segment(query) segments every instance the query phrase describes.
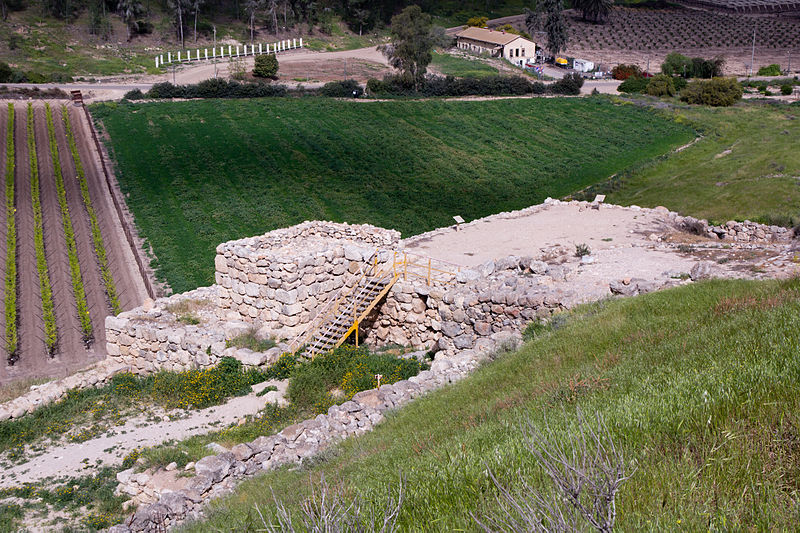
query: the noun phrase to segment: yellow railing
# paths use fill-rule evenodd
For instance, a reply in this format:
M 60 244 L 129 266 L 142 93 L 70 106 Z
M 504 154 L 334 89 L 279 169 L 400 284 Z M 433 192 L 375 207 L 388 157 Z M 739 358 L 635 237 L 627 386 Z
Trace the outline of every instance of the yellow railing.
M 357 315 L 357 308 L 366 302 L 368 291 L 356 295 L 356 300 L 352 301 L 352 325 L 335 344 L 334 348 L 342 344 L 352 332 L 356 332 L 356 345 L 358 345 L 358 338 L 357 334 L 360 322 L 372 311 L 377 304 L 388 292 L 397 280 L 422 279 L 429 286 L 435 283 L 454 283 L 461 267 L 455 264 L 422 256 L 404 251 L 394 251 L 391 261 L 378 263 L 381 252 L 377 249 L 368 268 L 350 278 L 337 295 L 320 312 L 304 331 L 297 336 L 290 344 L 290 350 L 295 353 L 313 340 L 329 321 L 335 318 L 344 304 L 349 301 L 366 277 L 376 281 L 388 279 L 384 289 L 372 299 L 362 312 Z

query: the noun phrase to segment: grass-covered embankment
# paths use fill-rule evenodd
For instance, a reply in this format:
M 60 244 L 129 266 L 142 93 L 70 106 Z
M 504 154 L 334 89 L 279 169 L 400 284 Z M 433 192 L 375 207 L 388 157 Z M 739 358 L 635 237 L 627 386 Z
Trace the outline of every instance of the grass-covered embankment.
M 576 425 L 576 406 L 591 416 L 601 414 L 626 459 L 637 464 L 634 476 L 622 486 L 617 501 L 619 531 L 714 530 L 738 529 L 793 530 L 798 520 L 800 397 L 797 393 L 800 369 L 800 280 L 777 282 L 713 281 L 628 299 L 622 299 L 581 307 L 517 351 L 481 368 L 468 379 L 416 401 L 396 413 L 369 434 L 349 440 L 303 469 L 273 471 L 241 485 L 235 494 L 212 505 L 207 522 L 186 526 L 181 531 L 237 531 L 261 527 L 259 512 L 270 522 L 273 492 L 294 511 L 323 473 L 329 485 L 340 485 L 347 497 L 362 494 L 368 511 L 383 512 L 388 482 L 396 485 L 400 471 L 405 477 L 405 501 L 399 519 L 403 530 L 478 531 L 469 512 L 483 513 L 496 508 L 494 487 L 486 472 L 489 466 L 504 484 L 519 488 L 520 471 L 536 487 L 548 486 L 533 459 L 524 449 L 517 426 L 526 415 L 539 428 L 545 419 L 561 439 Z
M 115 283 L 109 266 L 107 253 L 96 213 L 93 206 L 83 165 L 78 150 L 67 107 L 62 105 L 62 118 L 65 124 L 66 134 L 70 150 L 76 170 L 83 203 L 89 216 L 93 245 L 110 308 L 115 315 L 122 311 Z
M 731 108 L 683 107 L 669 113 L 700 130 L 705 138 L 685 150 L 621 176 L 610 184 L 615 190 L 609 193 L 607 201 L 626 205 L 633 204 L 652 207 L 663 205 L 675 211 L 720 223 L 733 219 L 740 220 L 748 219 L 765 223 L 792 226 L 800 224 L 800 152 L 797 141 L 800 136 L 800 123 L 797 119 L 799 108 L 793 106 L 747 103 Z
M 638 162 L 661 154 L 694 138 L 693 128 L 661 118 L 646 109 L 617 105 L 605 99 L 537 99 L 473 102 L 405 101 L 362 103 L 309 98 L 96 105 L 91 109 L 109 132 L 119 180 L 142 235 L 149 241 L 158 259 L 157 272 L 177 292 L 212 283 L 215 246 L 227 240 L 249 236 L 313 219 L 368 223 L 400 230 L 406 237 L 451 223 L 455 213 L 469 219 L 539 203 L 548 196 L 559 197 L 599 181 Z

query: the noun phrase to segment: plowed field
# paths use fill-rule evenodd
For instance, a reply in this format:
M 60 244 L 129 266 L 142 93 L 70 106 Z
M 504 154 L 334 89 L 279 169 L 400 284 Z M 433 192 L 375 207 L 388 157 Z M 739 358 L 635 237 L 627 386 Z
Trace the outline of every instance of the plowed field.
M 0 159 L 0 191 L 7 191 L 7 180 L 14 180 L 13 209 L 17 236 L 15 250 L 16 280 L 8 278 L 8 221 L 6 209 L 0 209 L 0 274 L 5 281 L 0 297 L 9 302 L 16 301 L 16 346 L 12 341 L 14 324 L 7 324 L 8 306 L 0 322 L 3 332 L 0 384 L 21 378 L 61 376 L 105 356 L 105 337 L 104 324 L 106 316 L 139 305 L 145 295 L 143 283 L 110 196 L 110 187 L 100 166 L 100 157 L 83 109 L 64 102 L 48 104 L 36 103 L 31 107 L 25 104 L 0 104 Z M 49 320 L 55 323 L 55 339 L 47 337 L 47 302 L 42 299 L 43 280 L 50 280 L 53 314 Z M 13 113 L 13 154 L 8 158 L 7 140 L 9 113 Z M 84 295 L 87 320 L 81 321 L 78 302 Z M 37 256 L 36 239 L 40 231 L 45 254 Z M 35 159 L 30 157 L 30 146 L 35 147 Z M 37 182 L 40 209 L 36 207 Z M 48 124 L 48 112 L 52 118 L 52 125 Z M 86 194 L 82 195 L 82 180 Z M 63 195 L 58 191 L 63 183 Z

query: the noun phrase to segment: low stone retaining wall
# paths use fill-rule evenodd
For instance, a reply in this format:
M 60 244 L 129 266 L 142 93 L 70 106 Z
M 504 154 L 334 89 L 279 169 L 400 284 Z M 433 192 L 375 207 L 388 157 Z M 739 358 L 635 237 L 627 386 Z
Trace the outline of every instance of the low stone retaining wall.
M 794 238 L 793 230 L 778 226 L 771 226 L 760 224 L 746 220 L 744 222 L 728 221 L 725 225 L 719 226 L 710 225 L 707 220 L 690 217 L 683 217 L 674 213 L 670 213 L 670 217 L 678 228 L 685 231 L 709 238 L 744 243 L 759 243 L 763 244 L 781 242 L 788 242 Z
M 189 518 L 201 518 L 203 506 L 210 500 L 228 493 L 244 478 L 290 463 L 299 463 L 349 436 L 363 434 L 382 421 L 386 411 L 397 408 L 430 391 L 464 378 L 492 353 L 496 346 L 512 348 L 520 342 L 519 334 L 504 332 L 495 335 L 479 350 L 465 350 L 451 356 L 436 357 L 431 369 L 409 379 L 358 393 L 350 400 L 341 405 L 331 407 L 327 413 L 286 428 L 275 435 L 259 437 L 253 441 L 234 446 L 230 451 L 205 457 L 195 464 L 195 476 L 179 491 L 163 493 L 156 503 L 140 507 L 125 523 L 111 527 L 108 533 L 161 532 Z M 136 475 L 131 470 L 122 472 L 117 476 L 126 483 Z

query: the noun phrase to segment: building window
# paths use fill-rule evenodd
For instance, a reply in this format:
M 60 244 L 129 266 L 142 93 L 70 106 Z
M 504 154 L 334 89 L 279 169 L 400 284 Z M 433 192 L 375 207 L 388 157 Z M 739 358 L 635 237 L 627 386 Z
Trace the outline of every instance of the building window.
M 524 57 L 526 56 L 524 47 L 522 50 L 522 56 Z

